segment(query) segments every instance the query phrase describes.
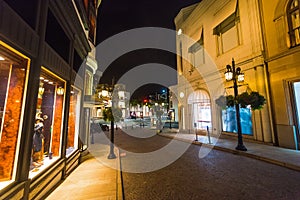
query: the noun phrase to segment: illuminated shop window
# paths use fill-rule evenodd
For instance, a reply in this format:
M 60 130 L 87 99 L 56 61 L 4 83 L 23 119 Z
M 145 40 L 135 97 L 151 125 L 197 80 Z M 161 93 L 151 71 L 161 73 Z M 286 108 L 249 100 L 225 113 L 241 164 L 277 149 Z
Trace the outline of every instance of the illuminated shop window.
M 70 99 L 70 103 L 69 118 L 68 123 L 69 123 L 68 127 L 67 144 L 66 151 L 66 155 L 69 156 L 74 150 L 78 149 L 78 141 L 80 117 L 80 104 L 81 94 L 80 90 L 79 90 L 74 87 L 72 87 Z
M 23 119 L 23 114 L 25 102 L 25 96 L 27 84 L 28 73 L 30 62 L 30 60 L 1 41 L 0 42 L 0 190 L 16 179 L 15 175 L 18 158 L 20 136 Z
M 229 107 L 225 110 L 222 110 L 222 127 L 223 131 L 237 133 L 237 127 L 236 116 L 235 107 Z M 252 116 L 251 109 L 249 108 L 240 108 L 240 115 L 242 134 L 252 135 L 253 134 L 252 125 L 252 119 L 251 121 Z
M 62 132 L 63 120 L 63 116 L 65 93 L 65 81 L 43 67 L 42 68 L 40 76 L 39 89 L 37 104 L 33 137 L 32 154 L 31 159 L 30 174 L 30 178 L 41 172 L 44 169 L 51 164 L 60 157 L 60 153 Z

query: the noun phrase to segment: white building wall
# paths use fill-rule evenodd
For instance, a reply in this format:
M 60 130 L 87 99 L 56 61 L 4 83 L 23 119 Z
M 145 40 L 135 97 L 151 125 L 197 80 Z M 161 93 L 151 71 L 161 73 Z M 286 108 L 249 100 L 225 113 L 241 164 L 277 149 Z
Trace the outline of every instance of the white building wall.
M 208 91 L 211 98 L 212 122 L 212 128 L 213 134 L 221 134 L 221 109 L 214 104 L 216 98 L 225 93 L 225 89 L 233 85 L 232 82 L 225 82 L 224 75 L 226 65 L 231 63 L 232 58 L 234 58 L 236 66 L 239 66 L 245 74 L 245 81 L 251 90 L 256 91 L 267 97 L 265 73 L 264 53 L 261 24 L 258 0 L 241 1 L 229 0 L 225 1 L 219 0 L 214 1 L 204 0 L 198 4 L 182 9 L 175 19 L 175 22 L 177 30 L 182 29 L 183 34 L 177 36 L 177 54 L 181 55 L 180 46 L 182 42 L 182 55 L 186 60 L 181 61 L 179 55 L 177 59 L 179 71 L 178 80 L 178 96 L 181 91 L 186 95 L 180 99 L 179 104 L 184 107 L 185 112 L 183 117 L 185 118 L 185 125 L 180 122 L 180 129 L 188 130 L 192 128 L 191 123 L 191 113 L 187 101 L 188 96 L 194 91 L 202 89 Z M 238 5 L 240 20 L 239 32 L 240 45 L 222 54 L 217 53 L 216 35 L 214 35 L 214 28 L 224 21 L 226 18 L 235 12 L 236 5 Z M 265 105 L 262 110 L 253 112 L 253 135 L 251 138 L 262 141 L 269 142 L 273 142 L 272 131 L 270 127 L 270 121 L 268 105 Z M 205 64 L 197 68 L 191 73 L 192 66 L 189 62 L 192 54 L 187 51 L 196 41 L 200 39 L 202 33 L 205 52 Z M 244 92 L 248 87 L 239 87 L 239 92 Z M 233 89 L 226 89 L 226 93 L 233 93 Z M 183 63 L 183 70 L 180 70 L 181 63 Z

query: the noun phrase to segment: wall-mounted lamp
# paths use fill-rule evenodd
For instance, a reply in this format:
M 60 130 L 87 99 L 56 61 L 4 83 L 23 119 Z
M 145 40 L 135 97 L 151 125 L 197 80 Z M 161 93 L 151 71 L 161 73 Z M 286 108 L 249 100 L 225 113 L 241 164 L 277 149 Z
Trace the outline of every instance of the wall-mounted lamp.
M 178 36 L 182 34 L 182 29 L 179 29 L 177 32 L 177 34 Z
M 180 98 L 182 98 L 184 97 L 184 93 L 182 92 L 180 92 L 180 96 L 179 94 Z

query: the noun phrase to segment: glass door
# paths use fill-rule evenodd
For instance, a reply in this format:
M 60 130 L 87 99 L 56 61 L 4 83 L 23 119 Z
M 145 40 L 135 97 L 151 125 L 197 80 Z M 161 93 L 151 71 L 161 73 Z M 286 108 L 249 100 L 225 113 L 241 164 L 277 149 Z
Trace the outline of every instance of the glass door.
M 295 119 L 295 125 L 297 130 L 295 131 L 297 131 L 298 145 L 299 147 L 300 127 L 300 81 L 298 82 L 294 82 L 293 85 L 294 101 L 295 101 L 294 105 L 295 105 L 294 113 Z

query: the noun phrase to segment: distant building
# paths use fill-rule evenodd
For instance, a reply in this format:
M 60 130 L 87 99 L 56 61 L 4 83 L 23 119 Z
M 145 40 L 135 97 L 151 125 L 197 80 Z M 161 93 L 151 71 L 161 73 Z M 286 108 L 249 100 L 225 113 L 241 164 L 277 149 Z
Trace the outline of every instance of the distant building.
M 179 96 L 178 98 L 177 94 L 178 96 L 177 85 L 173 85 L 175 86 L 170 86 L 169 89 L 170 93 L 169 91 L 169 103 L 170 103 L 169 107 L 169 111 L 171 111 L 170 116 L 172 121 L 174 121 L 178 122 L 178 100 Z

